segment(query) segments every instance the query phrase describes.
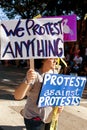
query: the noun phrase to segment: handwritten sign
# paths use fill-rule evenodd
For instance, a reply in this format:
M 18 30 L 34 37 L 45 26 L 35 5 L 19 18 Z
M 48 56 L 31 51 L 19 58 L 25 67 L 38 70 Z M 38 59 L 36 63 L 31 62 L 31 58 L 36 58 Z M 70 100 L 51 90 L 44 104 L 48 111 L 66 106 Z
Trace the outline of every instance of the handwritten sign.
M 85 77 L 75 76 L 68 75 L 56 74 L 46 74 L 44 78 L 44 81 L 40 95 L 38 103 L 38 107 L 53 106 L 62 106 L 75 105 L 79 105 L 81 98 L 84 87 L 86 82 L 86 78 Z
M 16 20 L 1 21 L 1 59 L 19 59 L 40 58 L 59 57 L 63 58 L 64 56 L 64 46 L 63 35 L 63 31 L 62 18 L 41 18 L 37 19 L 28 19 L 22 20 L 24 19 Z

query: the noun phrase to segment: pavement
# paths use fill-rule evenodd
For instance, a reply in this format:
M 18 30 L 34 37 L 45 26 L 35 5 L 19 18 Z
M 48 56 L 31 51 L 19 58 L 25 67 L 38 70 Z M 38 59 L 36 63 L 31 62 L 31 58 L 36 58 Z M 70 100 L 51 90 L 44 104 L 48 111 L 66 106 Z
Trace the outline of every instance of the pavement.
M 21 83 L 21 82 L 25 76 L 27 69 L 23 68 L 18 68 L 14 66 L 12 66 L 6 67 L 0 64 L 0 130 L 26 130 L 26 129 L 24 124 L 22 115 L 20 113 L 21 110 L 24 106 L 26 102 L 26 99 L 24 99 L 20 101 L 16 101 L 14 98 L 14 91 L 18 84 Z M 85 91 L 83 95 L 79 106 L 68 106 L 64 107 L 64 111 L 60 114 L 59 119 L 57 130 L 87 130 L 87 94 L 86 90 L 87 90 L 86 88 Z M 86 87 L 87 89 L 87 86 Z

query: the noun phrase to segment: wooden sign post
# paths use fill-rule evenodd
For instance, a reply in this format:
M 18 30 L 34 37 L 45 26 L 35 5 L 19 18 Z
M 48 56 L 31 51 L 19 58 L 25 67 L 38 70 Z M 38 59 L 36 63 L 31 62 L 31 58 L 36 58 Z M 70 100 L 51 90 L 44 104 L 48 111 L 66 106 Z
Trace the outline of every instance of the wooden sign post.
M 33 69 L 34 69 L 34 59 L 30 59 L 30 68 Z M 41 18 L 41 17 L 40 13 L 39 15 L 36 16 L 32 19 L 40 18 Z

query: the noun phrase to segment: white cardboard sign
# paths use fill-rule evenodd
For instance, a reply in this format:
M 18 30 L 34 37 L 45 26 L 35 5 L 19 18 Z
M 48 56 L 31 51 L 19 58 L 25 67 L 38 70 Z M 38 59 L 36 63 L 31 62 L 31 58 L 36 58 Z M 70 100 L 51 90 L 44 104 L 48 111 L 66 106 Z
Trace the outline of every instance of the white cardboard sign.
M 63 31 L 62 18 L 40 18 L 38 19 L 27 19 L 13 20 L 1 21 L 1 28 L 0 26 L 1 34 L 1 59 L 9 59 L 7 60 L 14 59 L 29 59 L 33 58 L 34 59 L 54 57 L 56 58 L 58 57 L 63 58 L 64 56 L 64 46 L 63 35 Z

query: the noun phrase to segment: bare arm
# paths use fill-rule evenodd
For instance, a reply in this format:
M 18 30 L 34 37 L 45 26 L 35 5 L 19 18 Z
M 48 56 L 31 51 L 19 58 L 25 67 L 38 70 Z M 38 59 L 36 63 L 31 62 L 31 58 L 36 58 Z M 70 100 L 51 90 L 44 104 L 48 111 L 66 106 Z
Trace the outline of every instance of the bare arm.
M 24 98 L 26 95 L 28 90 L 29 92 L 31 88 L 31 83 L 35 80 L 36 76 L 36 72 L 32 69 L 29 69 L 26 75 L 26 82 L 22 82 L 17 88 L 14 93 L 14 97 L 16 100 L 20 100 Z

